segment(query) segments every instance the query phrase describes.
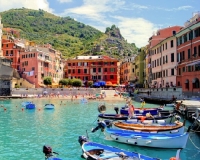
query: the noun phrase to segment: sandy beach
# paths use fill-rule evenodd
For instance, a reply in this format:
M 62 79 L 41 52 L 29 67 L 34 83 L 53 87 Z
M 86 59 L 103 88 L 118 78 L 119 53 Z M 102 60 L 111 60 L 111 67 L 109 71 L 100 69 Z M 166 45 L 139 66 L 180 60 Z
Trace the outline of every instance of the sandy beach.
M 117 94 L 116 94 L 115 90 L 103 90 L 100 92 L 102 93 L 97 96 L 95 95 L 87 95 L 89 94 L 84 95 L 80 95 L 80 94 L 75 96 L 69 95 L 59 95 L 61 94 L 53 95 L 41 95 L 39 96 L 35 94 L 36 95 L 29 94 L 24 96 L 18 95 L 14 95 L 11 97 L 15 98 L 13 97 L 30 98 L 50 99 L 48 98 L 52 99 L 69 100 L 74 100 L 72 101 L 79 100 L 80 100 L 84 98 L 90 101 L 95 101 L 93 100 L 100 101 L 125 101 L 126 97 L 121 96 Z

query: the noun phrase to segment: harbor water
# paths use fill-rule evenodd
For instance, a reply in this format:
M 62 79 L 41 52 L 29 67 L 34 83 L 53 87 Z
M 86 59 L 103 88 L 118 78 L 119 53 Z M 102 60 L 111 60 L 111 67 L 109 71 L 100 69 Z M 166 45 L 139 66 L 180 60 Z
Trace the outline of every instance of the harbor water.
M 91 133 L 91 129 L 95 127 L 97 122 L 98 111 L 97 108 L 100 103 L 105 103 L 107 109 L 106 113 L 115 113 L 114 108 L 115 106 L 121 107 L 125 103 L 121 101 L 117 102 L 109 101 L 104 102 L 91 100 L 87 104 L 83 104 L 78 100 L 74 101 L 55 99 L 28 99 L 37 105 L 35 110 L 27 110 L 22 108 L 21 103 L 26 99 L 12 99 L 10 100 L 0 100 L 0 106 L 0 160 L 44 160 L 44 155 L 42 151 L 43 145 L 50 145 L 54 151 L 59 153 L 59 157 L 65 160 L 82 160 L 81 155 L 82 153 L 81 148 L 78 142 L 78 136 L 84 135 L 89 137 L 89 140 L 121 148 L 126 150 L 138 152 L 145 155 L 159 158 L 163 160 L 168 160 L 176 155 L 176 149 L 165 149 L 142 147 L 118 143 L 117 142 L 105 140 L 103 133 L 99 132 Z M 194 133 L 190 133 L 186 148 L 181 150 L 181 160 L 200 160 L 200 134 Z M 47 103 L 51 103 L 55 105 L 55 110 L 45 110 L 43 106 Z M 158 105 L 150 104 L 146 103 L 145 107 L 158 107 Z M 135 107 L 140 107 L 141 103 L 134 102 Z M 186 128 L 190 125 L 190 121 L 186 123 Z

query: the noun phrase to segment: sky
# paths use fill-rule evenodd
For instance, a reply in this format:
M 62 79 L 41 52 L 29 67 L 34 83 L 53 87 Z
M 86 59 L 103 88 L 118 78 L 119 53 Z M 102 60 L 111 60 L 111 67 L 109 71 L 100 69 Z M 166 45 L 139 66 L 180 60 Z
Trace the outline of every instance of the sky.
M 191 18 L 192 18 L 193 14 L 199 12 L 200 10 L 199 6 L 200 2 L 199 0 L 0 0 L 0 12 L 8 10 L 14 8 L 21 8 L 23 7 L 33 9 L 42 9 L 58 16 L 64 17 L 69 16 L 77 21 L 93 27 L 105 33 L 106 28 L 112 26 L 113 24 L 119 28 L 122 35 L 129 43 L 134 43 L 139 48 L 148 45 L 148 40 L 153 34 L 153 33 L 159 29 L 166 28 L 170 26 L 184 26 L 184 23 Z

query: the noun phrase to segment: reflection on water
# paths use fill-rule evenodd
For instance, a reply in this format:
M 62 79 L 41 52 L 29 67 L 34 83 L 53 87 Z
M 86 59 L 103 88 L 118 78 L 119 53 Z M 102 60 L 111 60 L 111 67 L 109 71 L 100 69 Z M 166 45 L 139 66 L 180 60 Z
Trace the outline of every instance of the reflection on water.
M 123 144 L 111 141 L 105 140 L 103 133 L 99 132 L 93 133 L 90 132 L 92 128 L 96 125 L 97 115 L 98 115 L 97 106 L 103 101 L 91 101 L 87 104 L 82 104 L 78 101 L 73 102 L 65 100 L 59 100 L 53 99 L 49 100 L 35 99 L 31 99 L 36 105 L 36 110 L 22 110 L 21 105 L 22 99 L 17 99 L 15 100 L 10 100 L 0 101 L 0 105 L 5 106 L 0 108 L 0 155 L 2 160 L 6 159 L 13 160 L 20 159 L 27 160 L 25 159 L 35 160 L 44 159 L 44 156 L 42 152 L 42 146 L 45 144 L 51 145 L 54 150 L 60 154 L 60 158 L 67 160 L 81 160 L 81 149 L 78 140 L 78 136 L 88 134 L 90 140 L 110 145 L 132 151 L 139 152 L 142 154 L 167 160 L 171 157 L 175 156 L 176 152 L 176 149 L 162 149 L 143 147 L 139 147 L 131 145 Z M 187 144 L 187 147 L 181 151 L 181 160 L 200 160 L 200 137 L 195 133 L 190 133 L 190 137 Z M 124 105 L 124 102 L 105 102 L 107 109 L 106 113 L 115 113 L 114 108 L 116 106 L 120 107 Z M 44 110 L 44 105 L 47 103 L 51 103 L 55 104 L 55 110 Z M 157 107 L 157 105 L 150 104 L 146 104 L 145 107 Z M 134 102 L 135 107 L 140 107 L 141 103 Z M 187 121 L 186 127 L 191 124 Z

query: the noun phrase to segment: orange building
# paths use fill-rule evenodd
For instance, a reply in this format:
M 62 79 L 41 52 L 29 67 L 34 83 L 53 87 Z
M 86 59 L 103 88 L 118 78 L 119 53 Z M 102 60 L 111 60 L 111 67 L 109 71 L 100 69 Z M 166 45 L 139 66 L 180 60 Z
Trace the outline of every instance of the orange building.
M 11 66 L 16 69 L 19 70 L 19 61 L 20 63 L 19 56 L 19 52 L 23 49 L 20 47 L 15 45 L 14 41 L 13 40 L 3 39 L 2 40 L 2 44 L 3 56 L 6 57 L 6 58 L 11 60 Z
M 178 74 L 177 77 L 177 86 L 182 86 L 183 93 L 186 95 L 190 95 L 199 96 L 200 88 L 200 13 L 195 13 L 191 19 L 185 23 L 185 27 L 179 32 L 176 34 L 177 40 L 177 60 L 178 64 L 177 69 Z
M 66 60 L 64 72 L 65 72 L 65 78 L 71 78 L 69 79 L 77 78 L 82 80 L 83 82 L 88 81 L 94 81 L 92 82 L 101 81 L 105 81 L 111 84 L 118 84 L 118 64 L 117 66 L 118 61 L 117 59 L 106 56 L 100 55 L 102 56 L 78 56 L 75 58 Z

